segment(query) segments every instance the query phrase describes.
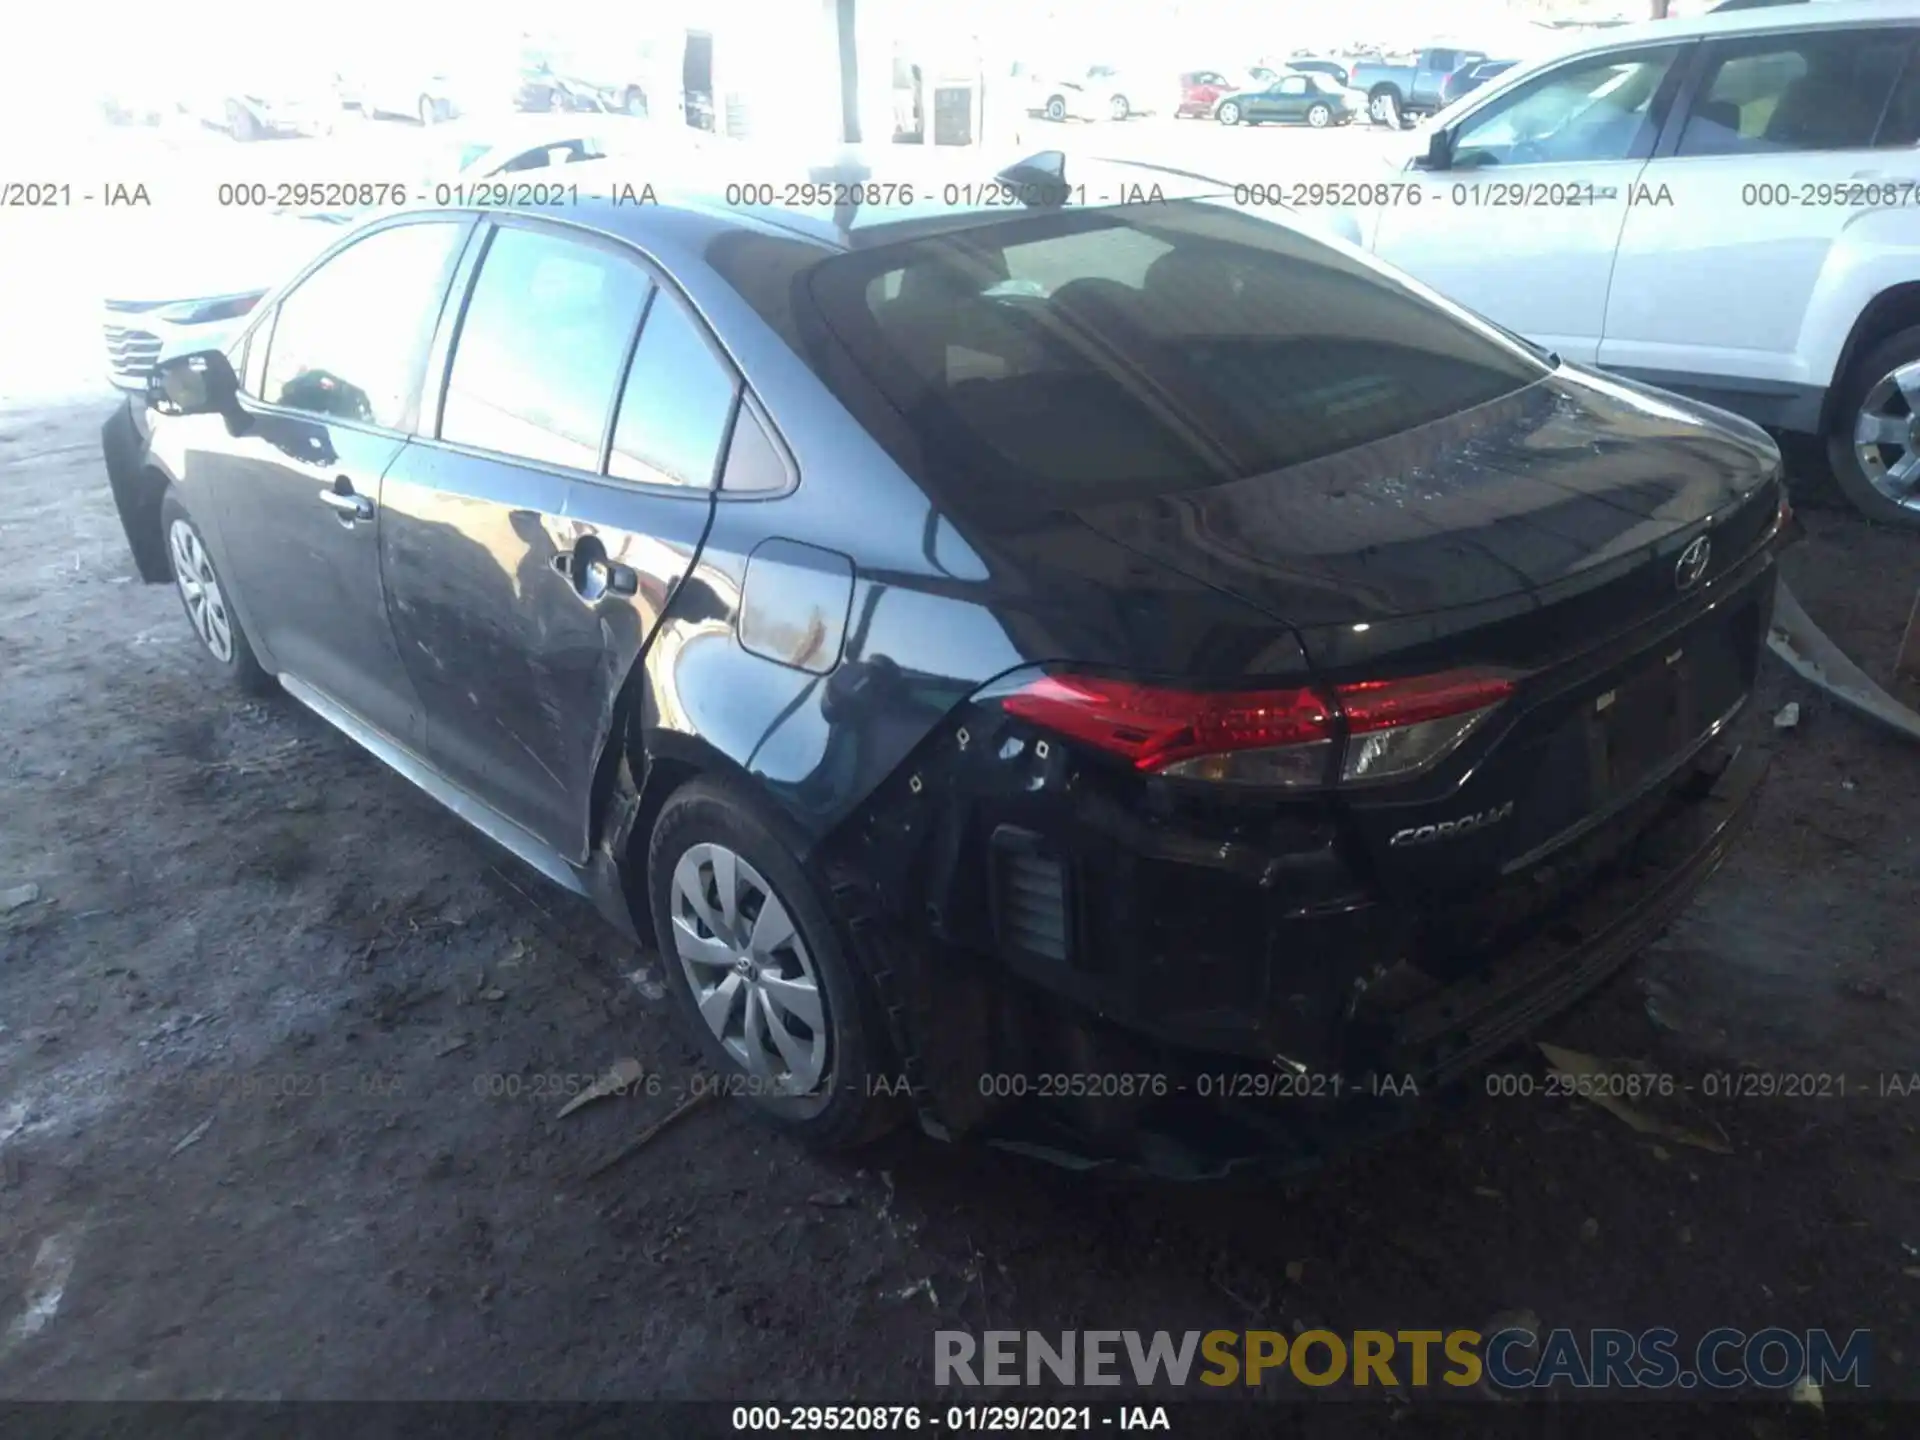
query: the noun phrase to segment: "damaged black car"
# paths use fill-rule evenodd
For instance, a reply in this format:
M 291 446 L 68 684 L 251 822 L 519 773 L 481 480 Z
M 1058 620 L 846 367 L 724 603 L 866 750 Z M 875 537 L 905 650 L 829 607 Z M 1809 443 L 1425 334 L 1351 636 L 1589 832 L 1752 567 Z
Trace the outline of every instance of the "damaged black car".
M 144 440 L 109 426 L 108 462 L 144 575 L 173 583 L 210 657 L 245 689 L 282 688 L 534 867 L 661 950 L 674 1003 L 728 1089 L 807 1142 L 844 1148 L 907 1118 L 1082 1164 L 1121 1162 L 1186 1175 L 1323 1151 L 1390 1122 L 1616 972 L 1684 906 L 1737 838 L 1763 768 L 1725 740 L 1755 681 L 1787 515 L 1776 448 L 1743 420 L 1546 356 L 1305 223 L 1123 166 L 1083 173 L 1050 204 L 954 184 L 889 205 L 749 206 L 690 196 L 639 206 L 403 213 L 361 227 L 261 304 L 229 347 L 163 361 Z

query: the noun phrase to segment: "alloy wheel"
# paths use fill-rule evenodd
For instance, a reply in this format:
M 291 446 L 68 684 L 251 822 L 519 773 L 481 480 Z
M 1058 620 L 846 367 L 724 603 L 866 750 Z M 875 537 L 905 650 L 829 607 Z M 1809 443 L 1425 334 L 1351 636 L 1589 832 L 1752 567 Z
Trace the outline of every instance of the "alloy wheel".
M 232 625 L 219 584 L 200 539 L 191 524 L 177 518 L 170 527 L 169 544 L 176 581 L 191 622 L 210 652 L 223 664 L 230 663 L 234 656 Z
M 1238 124 L 1240 117 L 1240 110 L 1237 104 L 1230 102 L 1221 107 L 1218 113 L 1218 117 L 1221 123 L 1231 126 Z
M 739 854 L 723 845 L 706 843 L 690 846 L 675 865 L 670 890 L 670 919 L 677 957 L 698 1010 L 721 1047 L 770 1095 L 802 1096 L 816 1091 L 827 1076 L 831 1059 L 822 990 L 813 961 L 789 911 L 766 879 Z
M 1315 105 L 1308 112 L 1307 119 L 1311 128 L 1325 128 L 1331 119 L 1331 113 L 1330 108 L 1324 105 Z
M 1862 471 L 1875 490 L 1898 505 L 1920 509 L 1920 361 L 1912 361 L 1897 368 L 1880 378 L 1867 392 L 1857 412 L 1853 432 L 1854 454 Z
M 1124 95 L 1115 95 L 1110 102 L 1110 113 L 1113 120 L 1123 121 L 1130 117 L 1130 103 Z

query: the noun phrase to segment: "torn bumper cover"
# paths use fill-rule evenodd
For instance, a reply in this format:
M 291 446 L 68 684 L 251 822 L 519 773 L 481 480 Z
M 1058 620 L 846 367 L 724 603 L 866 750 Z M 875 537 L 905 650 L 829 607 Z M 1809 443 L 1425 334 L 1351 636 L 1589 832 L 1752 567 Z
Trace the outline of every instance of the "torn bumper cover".
M 1067 867 L 1102 883 L 1069 885 L 1022 842 L 1019 827 L 983 820 L 975 807 L 881 805 L 828 865 L 859 956 L 874 978 L 922 1125 L 940 1136 L 970 1135 L 1078 1168 L 1113 1166 L 1196 1180 L 1244 1169 L 1296 1170 L 1409 1123 L 1436 1093 L 1617 973 L 1685 907 L 1745 829 L 1768 759 L 1715 743 L 1567 853 L 1470 902 L 1471 917 L 1402 910 L 1352 889 L 1344 867 L 1294 834 L 1279 878 L 1273 857 L 1237 853 L 1234 841 L 1102 816 L 1132 852 Z M 1095 937 L 1092 963 L 1065 964 L 1060 941 L 1068 930 Z M 1302 874 L 1323 859 L 1322 893 L 1300 904 Z

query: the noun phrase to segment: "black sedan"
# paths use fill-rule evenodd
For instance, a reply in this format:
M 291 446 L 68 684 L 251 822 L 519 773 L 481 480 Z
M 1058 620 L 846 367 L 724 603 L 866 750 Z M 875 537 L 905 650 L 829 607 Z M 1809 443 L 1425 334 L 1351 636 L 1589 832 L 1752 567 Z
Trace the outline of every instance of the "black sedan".
M 542 873 L 661 949 L 675 1004 L 725 1083 L 790 1132 L 825 1147 L 861 1143 L 911 1113 L 931 1132 L 1197 1175 L 1385 1125 L 1619 968 L 1685 904 L 1734 839 L 1760 775 L 1721 735 L 1748 698 L 1770 616 L 1785 508 L 1776 448 L 1746 422 L 1550 358 L 1314 231 L 1132 166 L 1064 174 L 1056 157 L 1000 188 L 951 189 L 898 208 L 737 209 L 697 196 L 551 212 L 431 210 L 372 221 L 260 304 L 230 346 L 161 362 L 144 445 L 123 413 L 106 427 L 107 463 L 146 579 L 173 582 L 211 664 L 248 693 L 281 688 Z
M 1361 111 L 1350 92 L 1329 76 L 1317 73 L 1294 73 L 1279 76 L 1257 87 L 1223 96 L 1213 112 L 1221 124 L 1303 123 L 1315 129 L 1350 123 Z

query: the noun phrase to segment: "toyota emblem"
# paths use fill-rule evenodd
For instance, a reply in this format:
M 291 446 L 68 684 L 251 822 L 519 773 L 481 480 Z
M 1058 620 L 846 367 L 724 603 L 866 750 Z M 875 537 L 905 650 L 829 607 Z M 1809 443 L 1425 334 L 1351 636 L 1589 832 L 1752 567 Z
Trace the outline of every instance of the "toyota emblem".
M 1681 554 L 1676 564 L 1674 575 L 1676 590 L 1686 592 L 1698 585 L 1706 573 L 1710 563 L 1711 547 L 1709 536 L 1701 535 L 1689 544 Z

